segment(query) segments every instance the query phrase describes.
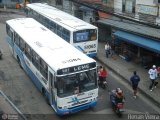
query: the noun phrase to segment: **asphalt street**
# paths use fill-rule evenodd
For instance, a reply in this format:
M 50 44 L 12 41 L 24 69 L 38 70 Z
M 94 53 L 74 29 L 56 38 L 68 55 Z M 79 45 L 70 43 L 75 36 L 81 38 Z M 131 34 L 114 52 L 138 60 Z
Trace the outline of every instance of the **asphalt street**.
M 160 114 L 160 109 L 149 100 L 145 98 L 142 94 L 138 94 L 138 98 L 136 99 L 133 98 L 132 90 L 129 84 L 125 83 L 122 79 L 111 71 L 109 71 L 109 77 L 107 78 L 108 82 L 108 88 L 104 90 L 100 88 L 99 91 L 98 103 L 96 107 L 95 108 L 86 110 L 73 115 L 62 117 L 60 117 L 56 116 L 52 108 L 47 104 L 45 100 L 41 94 L 36 88 L 30 79 L 25 73 L 19 66 L 17 62 L 12 56 L 8 46 L 5 39 L 6 35 L 5 28 L 5 20 L 7 20 L 13 18 L 22 17 L 24 16 L 13 14 L 0 14 L 0 50 L 1 48 L 4 55 L 3 58 L 4 59 L 0 61 L 0 88 L 21 111 L 25 115 L 26 115 L 29 120 L 31 119 L 36 120 L 51 120 L 55 119 L 60 120 L 58 119 L 71 120 L 91 120 L 89 119 L 95 120 L 99 119 L 100 120 L 108 119 L 113 120 L 117 120 L 119 119 L 111 109 L 111 105 L 109 99 L 109 91 L 118 87 L 122 88 L 125 94 L 126 101 L 125 102 L 125 109 L 124 116 L 120 119 L 132 119 L 128 116 L 131 114 Z

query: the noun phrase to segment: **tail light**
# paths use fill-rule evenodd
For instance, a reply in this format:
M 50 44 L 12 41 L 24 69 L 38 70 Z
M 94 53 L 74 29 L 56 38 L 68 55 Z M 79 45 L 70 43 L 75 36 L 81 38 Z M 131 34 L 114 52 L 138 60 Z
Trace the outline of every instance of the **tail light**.
M 117 108 L 123 108 L 123 103 L 118 103 L 117 106 Z

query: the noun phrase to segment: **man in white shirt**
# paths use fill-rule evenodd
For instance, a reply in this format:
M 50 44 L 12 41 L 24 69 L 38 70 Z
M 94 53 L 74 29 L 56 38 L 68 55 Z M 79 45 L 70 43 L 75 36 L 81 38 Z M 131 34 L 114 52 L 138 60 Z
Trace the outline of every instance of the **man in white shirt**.
M 157 76 L 157 70 L 155 65 L 153 65 L 151 69 L 148 71 L 149 77 L 151 81 L 151 83 L 149 87 L 150 91 L 154 90 L 153 89 L 153 85 L 156 89 L 156 84 L 157 86 L 158 82 L 156 82 Z
M 110 54 L 110 50 L 111 48 L 109 44 L 107 43 L 105 46 L 106 57 L 108 58 L 109 54 Z

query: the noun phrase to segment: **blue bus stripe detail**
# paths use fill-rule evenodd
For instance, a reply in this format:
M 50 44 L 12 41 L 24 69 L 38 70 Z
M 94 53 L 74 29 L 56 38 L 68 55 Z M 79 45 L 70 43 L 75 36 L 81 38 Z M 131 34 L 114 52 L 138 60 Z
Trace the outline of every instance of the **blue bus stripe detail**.
M 71 114 L 73 114 L 83 110 L 88 109 L 91 107 L 92 107 L 96 106 L 97 102 L 98 101 L 92 101 L 92 102 L 82 105 L 68 109 L 57 109 L 57 114 L 62 116 L 63 115 L 66 113 Z
M 79 46 L 76 46 L 76 48 L 82 52 L 86 52 Z
M 97 55 L 97 53 L 90 53 L 92 54 L 87 54 L 87 56 L 92 57 L 96 57 Z
M 13 45 L 12 41 L 10 37 L 6 37 L 6 40 L 11 47 L 13 47 Z

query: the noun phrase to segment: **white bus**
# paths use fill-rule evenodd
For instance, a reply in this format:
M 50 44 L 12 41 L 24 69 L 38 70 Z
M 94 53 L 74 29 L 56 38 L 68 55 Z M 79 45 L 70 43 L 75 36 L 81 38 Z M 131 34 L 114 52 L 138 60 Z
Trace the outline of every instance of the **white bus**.
M 54 7 L 50 6 L 46 4 L 40 3 L 34 3 L 30 4 L 27 4 L 27 15 L 35 19 L 44 25 L 59 36 L 68 42 L 73 45 L 78 49 L 84 53 L 91 57 L 95 57 L 97 55 L 98 43 L 98 29 L 97 27 L 92 25 L 73 16 Z
M 36 86 L 42 93 L 48 102 L 53 108 L 58 115 L 62 115 L 74 113 L 95 106 L 97 102 L 98 93 L 96 65 L 96 61 L 82 53 L 74 47 L 52 32 L 44 26 L 38 22 L 31 18 L 19 18 L 6 21 L 6 25 L 7 41 L 13 55 L 17 60 L 22 69 L 27 73 L 33 82 Z

